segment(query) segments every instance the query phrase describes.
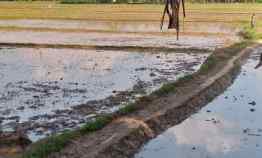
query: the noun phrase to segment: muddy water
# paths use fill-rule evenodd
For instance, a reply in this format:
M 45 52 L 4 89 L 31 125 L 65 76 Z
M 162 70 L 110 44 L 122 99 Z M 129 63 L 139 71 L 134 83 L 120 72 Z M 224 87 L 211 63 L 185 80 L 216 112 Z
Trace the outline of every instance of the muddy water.
M 169 30 L 165 29 L 161 33 L 159 23 L 150 21 L 146 22 L 132 21 L 133 22 L 113 21 L 95 21 L 73 20 L 25 20 L 0 20 L 0 43 L 24 43 L 47 44 L 59 44 L 82 45 L 107 46 L 130 46 L 151 47 L 184 48 L 193 47 L 203 49 L 214 49 L 217 47 L 222 47 L 240 40 L 237 36 L 238 29 L 224 23 L 185 23 L 180 31 L 188 34 L 182 36 L 178 42 L 176 39 L 176 34 L 174 30 Z M 11 28 L 25 28 L 28 30 L 16 30 Z M 69 29 L 76 30 L 74 31 L 62 31 Z M 55 29 L 55 31 L 47 30 L 44 29 Z M 197 33 L 198 36 L 195 36 L 191 33 Z M 170 32 L 167 34 L 164 32 Z
M 258 61 L 258 52 L 262 53 L 262 47 L 254 52 L 246 64 L 243 66 L 242 71 L 232 86 L 222 94 L 196 114 L 193 115 L 182 123 L 169 129 L 161 135 L 144 146 L 142 150 L 134 157 L 139 158 L 158 158 L 162 157 L 169 158 L 248 158 L 246 157 L 258 158 L 262 158 L 262 126 L 261 122 L 262 118 L 262 90 L 261 86 L 262 80 L 262 70 L 253 70 Z
M 160 32 L 160 22 L 148 21 L 134 21 L 130 22 L 126 21 L 107 21 L 73 20 L 35 20 L 22 19 L 18 20 L 0 20 L 0 27 L 8 27 L 31 28 L 54 29 L 76 29 L 92 31 L 101 31 L 124 32 L 135 32 L 137 33 L 142 32 Z M 236 28 L 230 26 L 223 23 L 199 23 L 195 22 L 193 23 L 189 22 L 185 22 L 182 26 L 182 32 L 195 32 L 216 33 L 233 34 L 237 32 Z M 167 31 L 166 29 L 165 27 L 165 31 Z
M 209 54 L 202 54 L 166 53 L 162 52 L 156 53 L 127 52 L 121 51 L 76 50 L 64 49 L 50 49 L 44 48 L 40 49 L 28 48 L 1 48 L 0 54 L 0 130 L 7 131 L 18 129 L 28 133 L 28 134 L 33 141 L 51 134 L 60 132 L 66 129 L 76 128 L 88 121 L 94 116 L 101 113 L 110 113 L 116 110 L 125 103 L 134 100 L 138 97 L 149 93 L 164 83 L 172 81 L 186 74 L 195 72 L 206 58 Z
M 226 44 L 227 45 L 237 40 L 234 36 L 230 36 L 222 38 L 218 36 L 182 36 L 178 42 L 176 39 L 175 34 L 171 34 L 167 36 L 148 34 L 136 34 L 114 33 L 88 32 L 60 32 L 46 31 L 42 32 L 36 31 L 5 31 L 1 30 L 0 33 L 0 43 L 24 43 L 47 44 L 60 44 L 81 45 L 104 46 L 128 46 L 151 47 L 179 48 L 189 48 L 193 47 L 201 49 L 214 49 L 217 47 L 222 47 Z

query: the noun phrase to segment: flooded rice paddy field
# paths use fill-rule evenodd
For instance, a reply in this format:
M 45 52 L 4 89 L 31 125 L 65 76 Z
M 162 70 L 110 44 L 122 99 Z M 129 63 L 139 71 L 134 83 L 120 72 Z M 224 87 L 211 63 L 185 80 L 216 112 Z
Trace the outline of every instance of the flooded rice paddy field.
M 0 28 L 7 28 L 7 27 L 11 28 L 44 29 L 67 29 L 93 31 L 121 32 L 123 33 L 132 32 L 141 33 L 152 32 L 150 33 L 156 32 L 160 32 L 160 22 L 148 21 L 107 21 L 73 20 L 41 20 L 33 19 L 35 20 L 23 19 L 18 19 L 16 20 L 0 20 Z M 196 32 L 215 33 L 234 34 L 239 30 L 225 23 L 219 22 L 214 23 L 200 22 L 184 22 L 182 26 L 182 32 Z M 164 28 L 164 31 L 175 32 L 174 30 L 167 30 L 167 28 Z M 169 24 L 165 24 L 166 27 Z
M 255 70 L 254 68 L 258 61 L 259 56 L 262 51 L 262 47 L 254 51 L 254 52 L 242 69 L 241 73 L 237 78 L 231 87 L 230 87 L 221 95 L 197 113 L 193 115 L 180 124 L 169 129 L 161 135 L 144 146 L 140 152 L 134 157 L 139 158 L 158 158 L 162 157 L 169 158 L 233 158 L 245 158 L 249 157 L 256 158 L 261 158 L 262 154 L 262 126 L 261 122 L 262 118 L 262 88 L 261 90 L 262 76 L 261 69 Z
M 0 48 L 0 130 L 5 131 L 19 130 L 25 132 L 34 141 L 52 134 L 61 132 L 67 129 L 74 129 L 89 121 L 97 114 L 114 112 L 120 107 L 136 99 L 141 96 L 149 93 L 158 88 L 164 83 L 174 81 L 181 76 L 195 72 L 205 60 L 209 54 L 205 53 L 169 53 L 161 52 L 157 53 L 98 50 L 73 49 L 29 48 Z
M 168 36 L 148 34 L 140 34 L 112 33 L 90 32 L 69 32 L 39 31 L 32 31 L 28 30 L 26 31 L 0 31 L 0 43 L 23 43 L 46 44 L 58 44 L 71 45 L 106 46 L 125 46 L 150 47 L 181 48 L 187 48 L 210 49 L 212 50 L 218 47 L 222 47 L 226 44 L 232 43 L 231 37 L 225 38 L 214 36 L 182 36 L 179 41 L 176 40 L 175 33 Z
M 159 22 L 154 22 L 150 21 L 146 22 L 138 22 L 134 21 L 130 22 L 116 21 L 98 21 L 64 20 L 0 20 L 0 43 L 23 43 L 46 44 L 60 44 L 81 45 L 104 46 L 128 46 L 151 47 L 182 48 L 190 48 L 192 47 L 202 49 L 214 49 L 217 47 L 223 47 L 224 45 L 228 45 L 240 40 L 236 35 L 239 30 L 224 23 L 188 23 L 184 24 L 180 31 L 186 34 L 182 36 L 178 42 L 176 39 L 176 34 L 174 30 L 170 30 L 164 29 L 161 33 Z M 197 32 L 197 36 L 193 34 Z

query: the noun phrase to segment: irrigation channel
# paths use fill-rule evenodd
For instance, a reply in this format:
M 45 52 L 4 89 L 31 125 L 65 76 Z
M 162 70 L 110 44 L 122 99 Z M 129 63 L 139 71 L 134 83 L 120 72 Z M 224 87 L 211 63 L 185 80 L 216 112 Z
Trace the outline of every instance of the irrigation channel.
M 145 145 L 135 156 L 135 158 L 160 158 L 158 157 L 172 158 L 176 157 L 183 158 L 230 158 L 234 157 L 243 158 L 249 157 L 256 158 L 260 158 L 262 155 L 262 126 L 261 122 L 262 102 L 262 92 L 261 88 L 262 76 L 261 69 L 256 70 L 254 69 L 259 59 L 259 57 L 262 51 L 262 47 L 261 47 L 253 51 L 253 52 L 247 61 L 243 66 L 241 72 L 232 85 L 226 91 L 195 114 L 192 115 L 180 124 L 172 127 Z

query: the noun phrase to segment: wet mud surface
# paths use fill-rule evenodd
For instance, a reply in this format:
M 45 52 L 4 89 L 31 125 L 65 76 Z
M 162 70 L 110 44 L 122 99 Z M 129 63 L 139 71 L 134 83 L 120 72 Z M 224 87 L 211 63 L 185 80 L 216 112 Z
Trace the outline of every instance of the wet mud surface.
M 115 112 L 119 107 L 135 100 L 136 98 L 149 93 L 158 88 L 164 83 L 176 80 L 178 77 L 195 72 L 205 60 L 209 54 L 175 53 L 167 53 L 163 52 L 155 53 L 149 53 L 117 51 L 56 49 L 40 48 L 42 49 L 30 48 L 0 48 L 0 131 L 8 131 L 19 130 L 27 134 L 31 140 L 35 141 L 41 138 L 70 129 L 74 129 L 89 121 L 98 114 Z
M 262 48 L 255 50 L 247 62 L 242 68 L 240 75 L 236 79 L 232 86 L 229 87 L 225 92 L 199 111 L 199 112 L 191 116 L 180 124 L 171 128 L 151 141 L 143 147 L 139 153 L 134 156 L 137 158 L 160 158 L 158 157 L 172 158 L 176 157 L 183 158 L 228 158 L 235 157 L 244 158 L 248 157 L 259 158 L 262 156 L 262 126 L 261 122 L 262 102 L 262 91 L 261 87 L 262 77 L 261 69 L 254 70 L 254 68 L 258 62 L 259 56 L 262 52 Z
M 224 23 L 188 23 L 184 24 L 181 30 L 181 33 L 185 33 L 178 42 L 175 37 L 176 33 L 174 30 L 168 30 L 166 29 L 162 32 L 160 31 L 159 22 L 154 22 L 150 21 L 146 22 L 140 22 L 134 21 L 130 22 L 114 21 L 98 21 L 64 20 L 25 20 L 0 20 L 0 43 L 23 43 L 46 44 L 80 45 L 99 46 L 127 46 L 150 47 L 181 48 L 185 48 L 214 49 L 218 47 L 222 47 L 233 43 L 240 40 L 236 35 L 239 30 L 231 26 L 229 26 Z M 193 34 L 197 34 L 197 36 Z
M 49 44 L 80 45 L 103 46 L 128 46 L 151 47 L 179 48 L 187 48 L 210 49 L 212 50 L 218 47 L 223 47 L 224 45 L 232 43 L 232 41 L 235 41 L 235 35 L 227 38 L 223 38 L 215 36 L 181 36 L 180 41 L 176 41 L 175 34 L 171 34 L 167 36 L 148 34 L 136 34 L 114 33 L 88 32 L 69 32 L 39 31 L 29 31 L 31 30 L 23 31 L 6 31 L 0 30 L 0 43 L 24 43 L 45 44 Z M 234 36 L 234 40 L 230 38 Z
M 33 19 L 35 20 L 23 19 L 19 19 L 17 20 L 0 20 L 0 27 L 18 28 L 45 29 L 74 29 L 92 31 L 96 31 L 121 32 L 125 33 L 130 32 L 142 33 L 149 32 L 160 32 L 160 22 L 148 21 L 142 21 L 144 22 L 138 21 L 102 21 L 68 20 L 41 20 Z M 182 32 L 195 32 L 216 33 L 233 34 L 237 32 L 236 28 L 230 26 L 223 23 L 209 23 L 185 22 L 182 26 Z M 167 28 L 163 31 L 174 32 L 174 30 L 167 30 Z

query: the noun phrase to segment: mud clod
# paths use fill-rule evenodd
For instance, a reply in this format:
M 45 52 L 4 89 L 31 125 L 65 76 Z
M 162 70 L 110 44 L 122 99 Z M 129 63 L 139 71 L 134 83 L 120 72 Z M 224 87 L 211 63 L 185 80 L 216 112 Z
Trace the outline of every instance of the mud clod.
M 256 102 L 254 101 L 250 102 L 247 104 L 254 106 L 256 105 Z

